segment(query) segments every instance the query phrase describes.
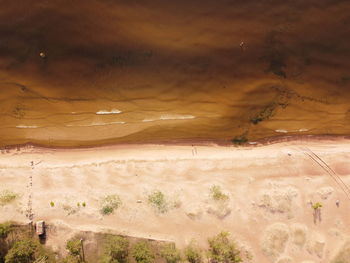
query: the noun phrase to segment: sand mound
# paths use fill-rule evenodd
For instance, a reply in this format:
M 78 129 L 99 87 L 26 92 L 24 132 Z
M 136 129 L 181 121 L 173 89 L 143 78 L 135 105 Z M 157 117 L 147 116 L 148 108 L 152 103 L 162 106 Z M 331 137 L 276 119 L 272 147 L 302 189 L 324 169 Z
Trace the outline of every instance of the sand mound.
M 280 258 L 275 262 L 278 263 L 293 263 L 293 259 L 291 257 L 287 256 L 284 256 Z
M 350 240 L 345 243 L 336 256 L 333 260 L 332 263 L 350 263 Z
M 289 229 L 287 225 L 282 223 L 275 223 L 275 224 L 268 226 L 266 230 L 264 231 L 263 236 L 261 242 L 261 246 L 262 250 L 265 254 L 269 256 L 276 257 L 283 253 L 285 249 L 287 241 L 288 241 L 289 237 Z
M 315 254 L 316 255 L 320 258 L 322 258 L 325 245 L 325 237 L 322 235 L 318 233 L 314 233 L 308 241 L 306 247 L 307 251 L 311 254 Z
M 264 208 L 268 211 L 272 213 L 287 213 L 289 217 L 293 217 L 292 212 L 293 201 L 298 195 L 298 190 L 292 187 L 285 187 L 287 188 L 271 189 L 267 189 L 261 192 L 259 195 L 257 205 Z
M 307 226 L 306 226 L 302 224 L 296 223 L 291 226 L 291 230 L 292 242 L 296 245 L 300 247 L 303 247 L 306 242 L 307 238 L 307 233 L 308 229 Z

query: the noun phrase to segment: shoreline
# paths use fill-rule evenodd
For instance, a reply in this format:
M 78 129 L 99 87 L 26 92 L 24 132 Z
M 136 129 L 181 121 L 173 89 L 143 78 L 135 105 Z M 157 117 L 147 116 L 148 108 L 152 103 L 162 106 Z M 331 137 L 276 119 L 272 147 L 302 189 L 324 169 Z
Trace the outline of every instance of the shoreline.
M 110 143 L 105 143 L 88 145 L 70 146 L 65 146 L 49 145 L 41 143 L 34 143 L 30 142 L 22 144 L 13 144 L 0 147 L 0 151 L 13 150 L 18 150 L 18 151 L 29 148 L 42 149 L 61 150 L 87 149 L 89 150 L 102 148 L 115 148 L 129 146 L 143 146 L 147 145 L 162 146 L 217 146 L 226 147 L 249 148 L 261 147 L 273 144 L 277 144 L 287 142 L 291 142 L 306 141 L 304 142 L 317 141 L 324 142 L 328 141 L 332 142 L 344 140 L 350 140 L 350 135 L 308 135 L 304 134 L 302 135 L 287 135 L 283 136 L 281 135 L 263 138 L 239 145 L 233 143 L 229 140 L 198 140 L 192 139 L 170 140 L 165 140 L 141 142 L 132 142 Z

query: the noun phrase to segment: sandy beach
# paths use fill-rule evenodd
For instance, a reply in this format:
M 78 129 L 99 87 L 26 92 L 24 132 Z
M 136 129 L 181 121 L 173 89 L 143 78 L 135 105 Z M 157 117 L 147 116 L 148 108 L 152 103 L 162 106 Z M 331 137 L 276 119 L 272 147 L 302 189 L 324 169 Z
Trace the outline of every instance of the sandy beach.
M 174 241 L 180 248 L 186 246 L 193 238 L 201 247 L 206 247 L 208 238 L 222 231 L 229 231 L 242 249 L 254 255 L 252 262 L 330 262 L 350 237 L 350 164 L 350 140 L 338 138 L 334 140 L 297 140 L 256 147 L 176 145 L 126 145 L 79 149 L 52 149 L 28 146 L 20 149 L 3 150 L 0 156 L 0 193 L 10 189 L 18 195 L 14 202 L 0 206 L 1 221 L 10 220 L 24 223 L 41 219 L 56 228 L 69 229 L 48 238 L 47 243 L 58 250 L 64 250 L 64 242 L 77 231 L 84 230 L 99 232 L 109 232 L 137 237 Z M 101 215 L 101 200 L 108 195 L 118 195 L 123 204 L 110 215 Z M 161 213 L 148 202 L 148 196 L 157 189 L 165 195 L 167 202 L 166 212 Z M 228 199 L 224 201 L 215 201 L 210 196 L 210 189 L 214 186 L 219 186 Z M 312 204 L 321 203 L 320 215 L 315 216 Z

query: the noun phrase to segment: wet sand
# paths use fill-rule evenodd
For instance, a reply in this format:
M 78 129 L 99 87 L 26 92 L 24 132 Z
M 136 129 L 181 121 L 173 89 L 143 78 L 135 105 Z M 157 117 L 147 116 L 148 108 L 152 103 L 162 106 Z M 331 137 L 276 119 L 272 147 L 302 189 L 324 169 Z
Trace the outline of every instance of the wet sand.
M 330 140 L 297 140 L 272 144 L 259 147 L 250 147 L 158 145 L 131 145 L 78 149 L 55 149 L 28 147 L 18 150 L 10 149 L 0 155 L 0 191 L 8 189 L 16 192 L 18 196 L 14 203 L 0 207 L 1 219 L 28 222 L 28 210 L 33 214 L 33 221 L 43 219 L 58 229 L 75 229 L 64 233 L 60 236 L 48 237 L 48 245 L 54 245 L 59 250 L 64 250 L 64 241 L 79 230 L 104 231 L 139 237 L 173 241 L 182 248 L 194 238 L 201 246 L 205 247 L 207 238 L 223 230 L 229 231 L 243 249 L 253 254 L 253 262 L 278 262 L 283 259 L 298 263 L 304 260 L 330 262 L 350 236 L 350 217 L 348 207 L 350 203 L 350 169 L 348 162 L 350 155 L 350 140 L 338 138 Z M 103 196 L 118 194 L 123 204 L 112 215 L 102 216 L 100 212 Z M 160 213 L 147 202 L 148 195 L 157 189 L 163 192 L 169 205 L 166 213 Z M 214 202 L 210 196 L 210 188 L 217 184 L 229 198 L 226 202 Z M 311 203 L 322 202 L 321 217 L 314 215 Z M 76 205 L 86 202 L 86 207 Z M 340 206 L 335 205 L 338 199 Z M 55 204 L 52 208 L 51 201 Z

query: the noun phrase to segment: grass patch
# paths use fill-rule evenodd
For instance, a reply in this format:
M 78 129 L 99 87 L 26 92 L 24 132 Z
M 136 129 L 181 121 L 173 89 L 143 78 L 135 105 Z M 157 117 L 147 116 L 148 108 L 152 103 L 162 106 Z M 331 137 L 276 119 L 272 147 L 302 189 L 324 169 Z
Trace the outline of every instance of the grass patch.
M 165 195 L 160 191 L 157 190 L 148 195 L 148 202 L 157 209 L 158 212 L 162 213 L 166 213 L 168 210 L 168 203 L 167 203 Z
M 113 213 L 114 213 L 114 211 L 120 207 L 122 203 L 120 197 L 117 195 L 107 195 L 102 199 L 101 206 L 102 206 L 100 211 L 102 215 L 109 215 Z
M 0 238 L 6 238 L 9 233 L 10 233 L 12 229 L 12 224 L 10 222 L 6 222 L 1 224 L 0 225 Z
M 18 196 L 17 194 L 9 190 L 5 190 L 0 193 L 0 205 L 5 205 L 13 202 Z
M 221 187 L 217 185 L 213 185 L 210 189 L 210 195 L 211 199 L 215 200 L 216 201 L 226 201 L 230 198 L 229 197 L 227 194 L 223 193 Z

